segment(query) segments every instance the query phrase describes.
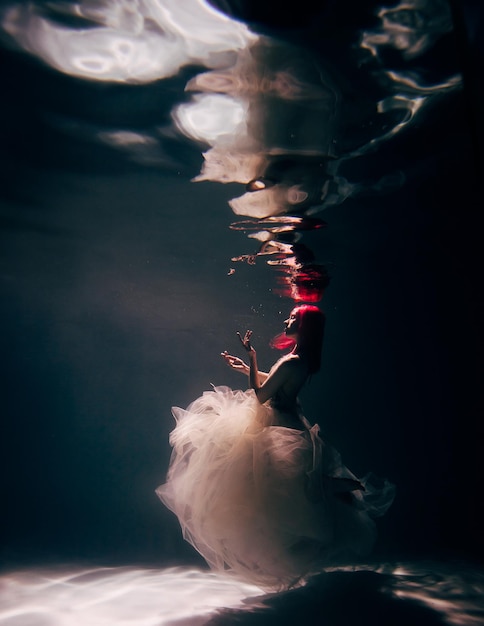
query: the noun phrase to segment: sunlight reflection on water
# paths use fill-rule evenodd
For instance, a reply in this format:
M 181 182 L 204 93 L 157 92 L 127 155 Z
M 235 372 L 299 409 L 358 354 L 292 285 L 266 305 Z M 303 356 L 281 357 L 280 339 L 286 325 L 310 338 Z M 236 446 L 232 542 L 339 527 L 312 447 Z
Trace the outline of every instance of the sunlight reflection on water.
M 322 618 L 337 626 L 357 621 L 361 624 L 374 622 L 375 614 L 390 619 L 392 624 L 442 624 L 472 626 L 482 623 L 484 616 L 482 601 L 484 589 L 484 574 L 472 568 L 438 564 L 399 563 L 335 568 L 311 580 L 304 586 L 283 593 L 265 594 L 256 586 L 247 584 L 229 576 L 195 569 L 177 567 L 160 570 L 129 567 L 92 567 L 70 566 L 24 570 L 0 576 L 0 625 L 5 626 L 78 626 L 89 624 L 100 626 L 135 623 L 139 626 L 185 624 L 191 626 L 254 623 L 260 624 L 262 620 L 280 624 L 292 623 L 298 614 L 304 624 L 321 623 Z
M 227 63 L 227 53 L 242 48 L 255 39 L 246 26 L 223 15 L 201 0 L 185 0 L 184 4 L 173 0 L 154 1 L 144 0 L 134 3 L 129 0 L 104 2 L 81 2 L 71 6 L 66 3 L 52 2 L 40 12 L 34 3 L 13 3 L 5 13 L 2 22 L 4 30 L 25 50 L 37 56 L 59 71 L 85 79 L 143 83 L 174 75 L 185 65 L 192 63 L 203 63 L 210 67 L 217 67 Z M 48 18 L 41 14 L 47 9 L 52 13 Z M 72 27 L 71 21 L 76 21 L 77 28 Z
M 0 612 L 0 625 L 32 626 L 63 625 L 75 626 L 89 624 L 100 626 L 109 624 L 132 623 L 145 626 L 163 624 L 202 624 L 221 607 L 237 607 L 246 597 L 260 594 L 260 589 L 229 577 L 192 569 L 172 568 L 161 570 L 141 569 L 130 567 L 106 568 L 84 568 L 73 566 L 53 569 L 46 568 L 20 571 L 2 576 L 0 596 L 2 608 Z
M 404 185 L 405 177 L 401 170 L 382 175 L 375 173 L 373 181 L 349 180 L 349 163 L 377 150 L 413 124 L 431 104 L 461 88 L 463 80 L 453 64 L 446 64 L 434 75 L 419 58 L 424 54 L 439 57 L 438 43 L 452 30 L 452 16 L 446 0 L 408 0 L 391 8 L 381 7 L 375 11 L 372 29 L 352 24 L 358 43 L 349 44 L 349 64 L 335 63 L 333 50 L 322 52 L 252 32 L 249 26 L 217 10 L 206 0 L 121 0 L 117 1 L 85 0 L 71 5 L 60 1 L 21 3 L 11 0 L 0 13 L 0 39 L 15 49 L 25 51 L 62 73 L 89 81 L 143 85 L 177 77 L 179 96 L 171 106 L 170 120 L 162 118 L 139 130 L 142 112 L 134 123 L 118 128 L 91 125 L 57 114 L 48 119 L 62 131 L 105 144 L 144 166 L 180 168 L 171 155 L 174 141 L 183 146 L 187 138 L 196 142 L 203 152 L 202 170 L 192 180 L 247 184 L 262 177 L 273 178 L 272 185 L 248 190 L 228 203 L 234 213 L 256 219 L 287 213 L 302 212 L 312 214 L 368 192 L 384 193 Z M 201 67 L 185 81 L 182 68 Z M 348 88 L 357 69 L 359 86 Z

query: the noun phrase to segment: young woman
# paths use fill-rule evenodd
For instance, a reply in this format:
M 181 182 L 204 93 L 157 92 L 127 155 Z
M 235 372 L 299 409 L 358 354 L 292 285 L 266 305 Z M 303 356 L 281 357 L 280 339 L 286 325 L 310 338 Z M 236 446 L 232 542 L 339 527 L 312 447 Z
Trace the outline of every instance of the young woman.
M 276 347 L 291 348 L 290 352 L 277 361 L 268 374 L 258 370 L 256 352 L 251 344 L 251 330 L 239 339 L 248 356 L 249 364 L 223 351 L 222 357 L 232 369 L 248 375 L 250 390 L 244 391 L 217 386 L 196 400 L 185 410 L 173 408 L 177 425 L 169 437 L 173 450 L 166 483 L 157 489 L 158 497 L 177 515 L 185 538 L 198 550 L 213 569 L 230 571 L 241 578 L 266 588 L 279 589 L 290 587 L 330 565 L 352 562 L 370 552 L 375 538 L 375 527 L 372 517 L 383 514 L 392 503 L 394 488 L 386 481 L 380 489 L 372 488 L 366 478 L 360 481 L 342 463 L 338 452 L 320 439 L 318 425 L 311 426 L 302 413 L 297 395 L 309 377 L 319 370 L 325 320 L 324 315 L 316 306 L 302 305 L 294 308 L 285 324 L 285 332 L 273 342 Z
M 305 428 L 307 424 L 300 413 L 297 395 L 309 376 L 319 370 L 320 366 L 325 319 L 324 315 L 316 306 L 302 305 L 295 308 L 285 322 L 285 332 L 274 339 L 272 343 L 276 347 L 293 349 L 288 354 L 276 362 L 269 374 L 258 371 L 256 353 L 250 342 L 252 331 L 247 331 L 243 339 L 237 332 L 242 345 L 248 354 L 250 366 L 239 358 L 230 355 L 225 351 L 222 356 L 230 367 L 249 375 L 249 384 L 261 404 L 268 402 L 274 410 L 272 425 L 296 428 Z

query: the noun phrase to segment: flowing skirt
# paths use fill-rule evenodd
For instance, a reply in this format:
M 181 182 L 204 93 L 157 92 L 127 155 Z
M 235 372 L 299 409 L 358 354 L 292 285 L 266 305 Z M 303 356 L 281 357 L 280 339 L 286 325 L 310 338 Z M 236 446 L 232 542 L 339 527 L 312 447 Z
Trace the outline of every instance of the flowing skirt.
M 185 539 L 195 547 L 213 569 L 231 571 L 246 581 L 268 588 L 277 589 L 290 587 L 309 574 L 319 572 L 327 566 L 364 556 L 370 552 L 376 535 L 373 517 L 383 514 L 390 506 L 394 493 L 393 486 L 386 482 L 380 489 L 372 488 L 365 479 L 360 480 L 366 490 L 349 491 L 357 479 L 342 463 L 339 454 L 318 436 L 318 426 L 301 430 L 271 425 L 275 421 L 274 408 L 259 403 L 253 391 L 235 391 L 227 387 L 214 387 L 192 403 L 187 409 L 173 408 L 176 426 L 169 437 L 173 450 L 166 482 L 155 491 L 161 500 L 178 518 Z

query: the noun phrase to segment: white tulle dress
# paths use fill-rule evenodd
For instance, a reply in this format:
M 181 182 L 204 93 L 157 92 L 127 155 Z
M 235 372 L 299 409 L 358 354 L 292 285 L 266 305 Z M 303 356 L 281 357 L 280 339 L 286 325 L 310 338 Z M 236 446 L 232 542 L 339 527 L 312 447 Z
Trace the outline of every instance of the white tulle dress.
M 230 571 L 241 578 L 265 588 L 278 589 L 287 588 L 330 565 L 352 561 L 369 553 L 375 540 L 375 526 L 372 518 L 385 512 L 390 505 L 394 494 L 393 486 L 386 482 L 377 490 L 362 478 L 365 490 L 348 491 L 356 477 L 342 464 L 339 453 L 319 438 L 317 425 L 312 426 L 300 415 L 300 429 L 271 425 L 280 421 L 277 411 L 268 404 L 261 405 L 252 391 L 233 390 L 227 387 L 214 387 L 193 402 L 187 409 L 173 408 L 176 426 L 169 437 L 173 450 L 166 482 L 156 490 L 161 501 L 178 516 L 185 539 L 195 547 L 213 569 Z

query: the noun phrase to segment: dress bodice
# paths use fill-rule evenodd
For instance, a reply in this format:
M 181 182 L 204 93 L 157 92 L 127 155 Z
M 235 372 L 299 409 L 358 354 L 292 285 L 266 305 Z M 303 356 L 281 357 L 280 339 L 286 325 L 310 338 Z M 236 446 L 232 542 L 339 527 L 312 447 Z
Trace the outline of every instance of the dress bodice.
M 297 399 L 288 398 L 281 388 L 274 397 L 270 399 L 269 404 L 273 410 L 272 412 L 273 420 L 272 426 L 282 426 L 290 428 L 295 428 L 303 431 L 305 427 L 300 417 L 301 413 L 300 405 Z
M 301 420 L 302 412 L 300 404 L 298 400 L 298 393 L 306 381 L 308 376 L 307 365 L 298 359 L 291 358 L 286 356 L 281 359 L 275 364 L 270 373 L 284 362 L 290 360 L 293 370 L 293 374 L 289 380 L 280 386 L 268 402 L 273 410 L 273 425 L 305 430 L 305 423 Z

